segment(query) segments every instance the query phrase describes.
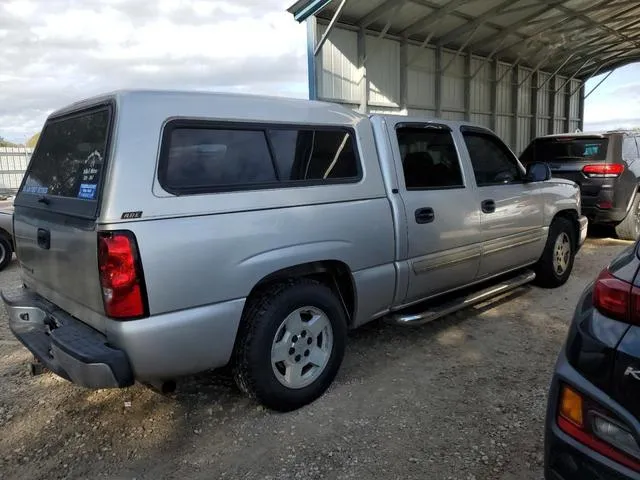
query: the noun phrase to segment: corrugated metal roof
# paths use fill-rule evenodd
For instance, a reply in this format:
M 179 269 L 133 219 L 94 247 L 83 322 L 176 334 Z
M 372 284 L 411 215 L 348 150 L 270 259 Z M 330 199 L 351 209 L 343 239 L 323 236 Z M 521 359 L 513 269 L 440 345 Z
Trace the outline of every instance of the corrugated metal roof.
M 341 26 L 364 28 L 376 32 L 384 32 L 393 37 L 409 39 L 455 49 L 461 47 L 474 53 L 549 71 L 558 70 L 559 74 L 584 78 L 640 60 L 640 1 L 636 0 L 347 0 L 338 21 Z M 301 0 L 288 9 L 299 22 L 312 15 L 329 21 L 341 2 L 337 0 Z

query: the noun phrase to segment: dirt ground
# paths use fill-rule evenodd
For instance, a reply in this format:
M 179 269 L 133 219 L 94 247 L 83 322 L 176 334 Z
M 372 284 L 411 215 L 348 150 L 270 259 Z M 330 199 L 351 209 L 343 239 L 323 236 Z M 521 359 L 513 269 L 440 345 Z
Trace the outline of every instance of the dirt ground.
M 289 414 L 271 413 L 243 397 L 230 379 L 221 374 L 205 374 L 183 380 L 176 395 L 165 398 L 141 386 L 120 390 L 86 391 L 48 374 L 32 377 L 27 374 L 28 353 L 10 334 L 4 309 L 0 317 L 0 479 L 106 478 L 287 479 L 443 479 L 540 480 L 542 476 L 542 437 L 547 387 L 556 355 L 563 341 L 579 292 L 628 243 L 604 238 L 590 238 L 578 256 L 571 279 L 563 288 L 549 291 L 525 286 L 504 299 L 456 314 L 422 327 L 406 329 L 375 322 L 351 334 L 344 364 L 330 392 L 310 406 Z M 19 285 L 16 261 L 0 275 L 0 289 L 15 288 Z

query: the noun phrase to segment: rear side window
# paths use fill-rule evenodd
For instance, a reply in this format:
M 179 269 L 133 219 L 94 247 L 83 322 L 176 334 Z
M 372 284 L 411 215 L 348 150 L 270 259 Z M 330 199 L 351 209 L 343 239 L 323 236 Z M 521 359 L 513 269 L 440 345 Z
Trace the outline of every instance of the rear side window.
M 86 201 L 97 201 L 100 182 L 103 174 L 109 133 L 110 110 L 106 108 L 50 121 L 46 124 L 27 171 L 21 192 L 41 196 L 51 196 L 78 199 Z
M 276 177 L 265 134 L 261 131 L 178 128 L 171 131 L 170 144 L 167 161 L 166 184 L 170 189 L 184 189 L 232 186 L 248 184 L 273 183 Z
M 442 129 L 414 127 L 398 127 L 396 131 L 402 162 L 406 189 L 414 190 L 463 187 L 462 173 L 454 143 L 450 131 Z
M 204 122 L 181 122 L 167 125 L 164 135 L 159 175 L 160 184 L 168 191 L 177 194 L 202 193 L 220 191 L 272 188 L 313 184 L 354 182 L 360 179 L 359 162 L 352 133 L 347 130 L 327 128 L 319 129 L 303 127 L 256 126 L 246 125 L 231 128 Z
M 286 181 L 311 180 L 344 179 L 356 178 L 358 174 L 358 165 L 351 133 L 344 131 L 318 130 L 304 130 L 270 130 L 269 135 L 274 151 L 281 180 Z

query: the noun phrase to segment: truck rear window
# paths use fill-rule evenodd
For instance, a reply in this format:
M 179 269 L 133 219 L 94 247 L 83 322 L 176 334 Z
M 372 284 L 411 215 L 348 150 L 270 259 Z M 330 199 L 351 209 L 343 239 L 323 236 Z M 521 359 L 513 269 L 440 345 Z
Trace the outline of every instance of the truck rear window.
M 523 153 L 522 158 L 523 163 L 527 164 L 533 162 L 555 162 L 585 160 L 589 161 L 598 160 L 605 160 L 607 155 L 608 139 L 604 138 L 553 138 L 551 139 L 538 139 Z
M 27 194 L 71 198 L 89 202 L 97 200 L 101 178 L 104 169 L 109 133 L 110 109 L 106 107 L 50 121 L 45 125 L 40 140 L 31 160 L 21 192 Z

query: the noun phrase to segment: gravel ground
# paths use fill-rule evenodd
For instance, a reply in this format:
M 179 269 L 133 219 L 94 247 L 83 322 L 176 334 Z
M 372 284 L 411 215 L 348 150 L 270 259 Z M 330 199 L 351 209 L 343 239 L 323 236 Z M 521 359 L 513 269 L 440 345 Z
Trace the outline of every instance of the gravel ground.
M 563 288 L 550 291 L 525 287 L 500 300 L 464 311 L 423 327 L 406 329 L 375 322 L 352 333 L 343 367 L 329 392 L 310 406 L 289 414 L 275 414 L 242 397 L 229 378 L 216 372 L 182 380 L 176 395 L 166 398 L 140 386 L 119 390 L 86 391 L 48 374 L 32 377 L 27 374 L 28 353 L 10 334 L 3 308 L 0 320 L 0 479 L 104 478 L 355 479 L 443 479 L 540 480 L 542 476 L 542 436 L 547 387 L 556 355 L 563 341 L 578 294 L 606 263 L 628 243 L 604 238 L 589 239 L 577 259 L 571 279 Z M 19 285 L 16 261 L 0 275 L 0 289 L 15 288 Z

